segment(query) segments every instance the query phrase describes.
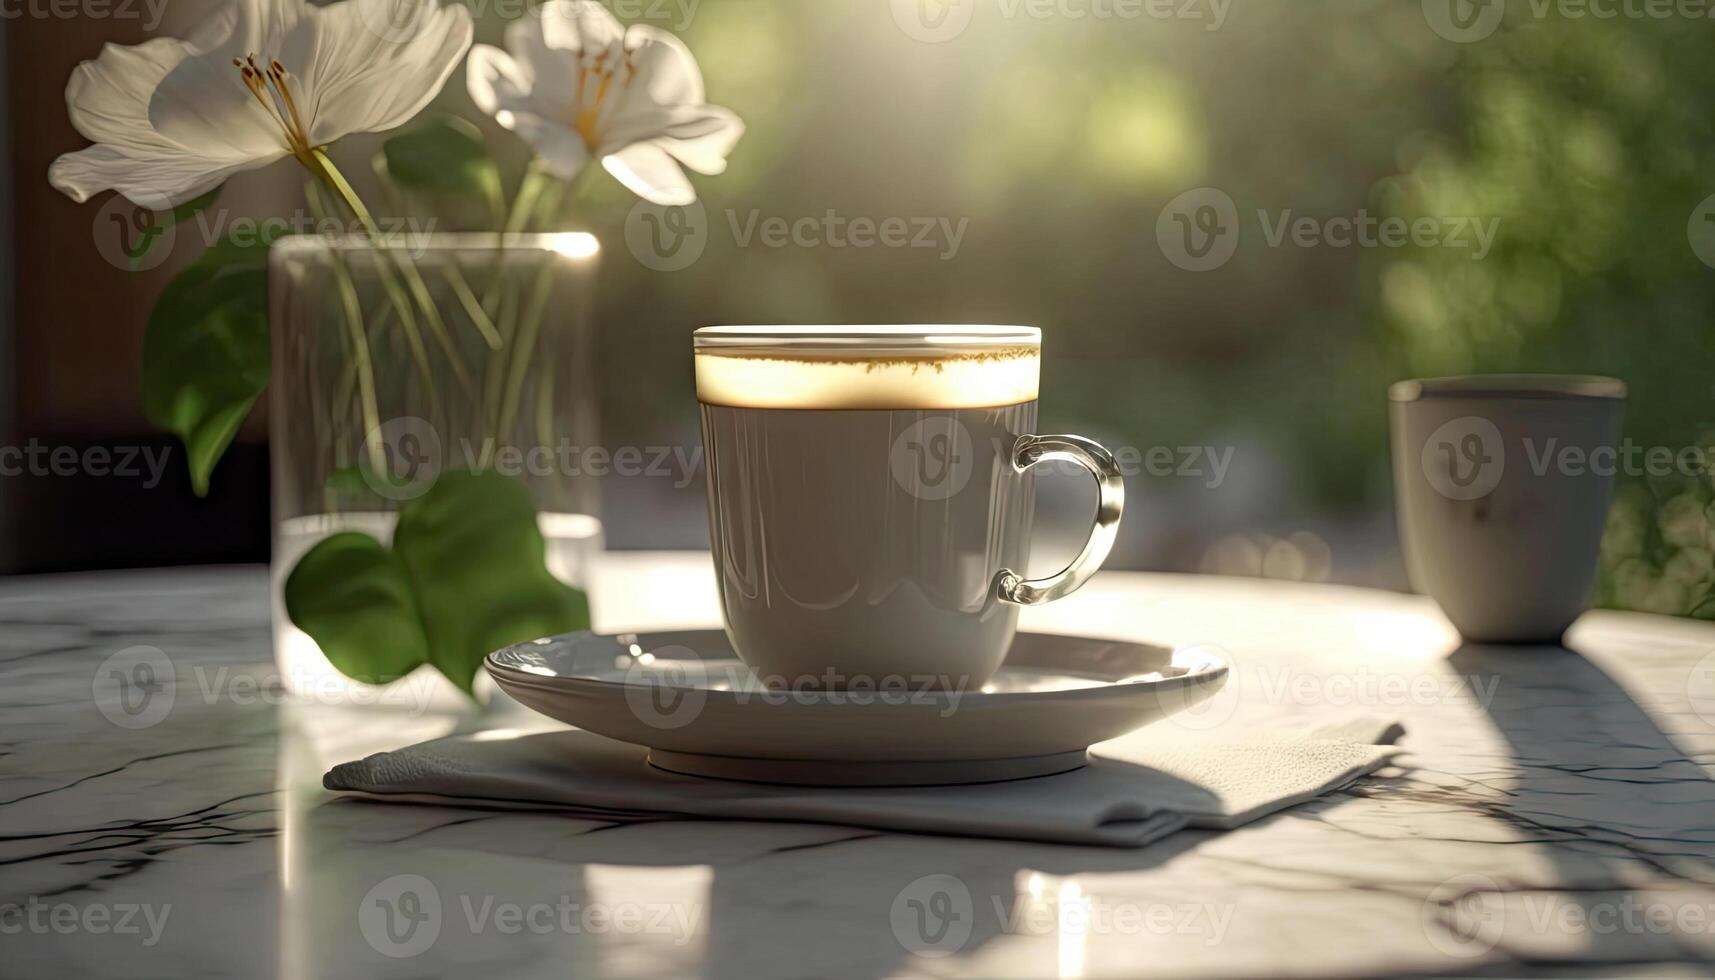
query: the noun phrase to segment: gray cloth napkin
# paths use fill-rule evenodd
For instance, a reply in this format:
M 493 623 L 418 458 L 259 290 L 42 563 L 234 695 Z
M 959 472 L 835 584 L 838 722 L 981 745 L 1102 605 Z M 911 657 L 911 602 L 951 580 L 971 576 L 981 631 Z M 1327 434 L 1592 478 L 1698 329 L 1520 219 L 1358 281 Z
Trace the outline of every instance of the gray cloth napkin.
M 888 830 L 1112 846 L 1142 846 L 1186 827 L 1229 829 L 1340 788 L 1388 763 L 1403 729 L 1391 722 L 1366 718 L 1308 732 L 1222 742 L 1169 726 L 1153 726 L 1091 748 L 1090 765 L 1072 772 L 1023 780 L 963 786 L 902 788 L 808 788 L 714 780 L 665 772 L 646 763 L 647 749 L 572 729 L 499 740 L 468 736 L 447 737 L 337 766 L 323 777 L 327 789 L 378 800 L 562 811 L 581 816 L 619 820 L 670 817 L 834 823 Z

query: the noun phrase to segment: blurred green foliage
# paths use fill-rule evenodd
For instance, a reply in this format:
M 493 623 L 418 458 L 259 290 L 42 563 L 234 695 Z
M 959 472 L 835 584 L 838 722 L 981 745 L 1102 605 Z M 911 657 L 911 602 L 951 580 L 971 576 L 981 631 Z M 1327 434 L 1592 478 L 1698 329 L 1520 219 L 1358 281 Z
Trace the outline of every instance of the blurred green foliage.
M 884 0 L 705 0 L 643 7 L 645 21 L 681 34 L 702 62 L 710 100 L 734 108 L 750 127 L 723 176 L 696 179 L 710 230 L 705 254 L 683 272 L 656 272 L 624 254 L 624 220 L 633 203 L 613 181 L 596 181 L 578 220 L 609 243 L 603 274 L 604 356 L 617 383 L 604 395 L 614 440 L 693 439 L 687 332 L 714 322 L 1025 322 L 1046 328 L 1045 423 L 1141 445 L 1227 444 L 1261 460 L 1268 480 L 1200 495 L 1179 492 L 1128 525 L 1121 560 L 1146 567 L 1199 568 L 1216 538 L 1234 533 L 1288 535 L 1313 526 L 1331 543 L 1334 577 L 1402 585 L 1391 532 L 1384 389 L 1402 377 L 1495 370 L 1615 374 L 1630 384 L 1627 437 L 1644 445 L 1690 446 L 1715 424 L 1707 362 L 1715 277 L 1688 242 L 1688 221 L 1715 188 L 1715 21 L 1671 16 L 1570 17 L 1555 2 L 1509 3 L 1498 31 L 1468 44 L 1437 35 L 1418 0 L 1251 0 L 1231 5 L 1217 29 L 1208 3 L 1145 5 L 1201 17 L 1096 17 L 1096 5 L 1069 0 L 1040 17 L 1013 0 L 979 0 L 969 27 L 943 44 L 913 39 Z M 1628 481 L 1620 490 L 1603 555 L 1602 601 L 1687 615 L 1707 605 L 1710 587 L 1709 481 Z M 910 249 L 740 247 L 732 227 L 750 216 L 817 217 L 831 210 L 842 216 L 968 218 L 970 228 L 956 256 Z M 1277 216 L 1499 219 L 1493 250 L 1272 245 L 1259 230 L 1258 210 Z M 1242 235 L 1234 258 L 1214 272 L 1188 273 L 1165 259 L 1154 230 L 1165 204 L 1203 185 L 1221 189 L 1236 202 Z M 478 40 L 499 44 L 503 22 L 482 17 Z M 484 121 L 496 146 L 511 138 Z

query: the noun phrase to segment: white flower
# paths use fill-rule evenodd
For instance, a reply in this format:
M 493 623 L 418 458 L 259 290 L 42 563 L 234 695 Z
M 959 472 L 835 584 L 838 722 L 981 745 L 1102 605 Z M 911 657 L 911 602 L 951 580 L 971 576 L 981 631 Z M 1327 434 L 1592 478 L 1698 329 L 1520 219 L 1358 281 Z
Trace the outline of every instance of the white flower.
M 674 35 L 642 24 L 625 28 L 596 0 L 549 0 L 539 14 L 514 22 L 506 31 L 507 50 L 476 44 L 467 63 L 467 87 L 477 106 L 530 143 L 551 173 L 562 178 L 574 177 L 593 157 L 631 191 L 658 205 L 686 205 L 697 197 L 679 164 L 709 176 L 723 172 L 729 152 L 743 133 L 743 123 L 728 109 L 705 104 L 702 75 L 689 49 Z
M 94 146 L 58 157 L 49 170 L 50 183 L 79 202 L 111 187 L 139 205 L 156 208 L 175 205 L 211 190 L 232 175 L 292 155 L 313 168 L 312 153 L 346 134 L 390 129 L 407 121 L 432 100 L 470 46 L 472 27 L 468 11 L 458 6 L 439 7 L 435 0 L 351 0 L 317 8 L 301 0 L 236 0 L 186 41 L 162 37 L 131 47 L 108 44 L 96 60 L 82 63 L 73 73 L 65 92 L 71 122 Z

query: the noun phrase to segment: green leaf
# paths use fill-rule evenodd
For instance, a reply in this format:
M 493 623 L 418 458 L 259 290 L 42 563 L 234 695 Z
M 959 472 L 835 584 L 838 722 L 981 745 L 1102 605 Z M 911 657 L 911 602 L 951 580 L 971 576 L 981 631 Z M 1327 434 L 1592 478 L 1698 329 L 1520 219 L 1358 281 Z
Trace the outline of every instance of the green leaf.
M 489 153 L 480 130 L 465 120 L 450 116 L 437 116 L 428 119 L 407 133 L 386 140 L 383 147 L 387 171 L 399 187 L 412 192 L 476 198 L 492 209 L 503 210 L 502 186 L 499 169 Z
M 556 580 L 546 567 L 544 542 L 528 492 L 522 484 L 498 473 L 444 473 L 432 489 L 402 507 L 393 546 L 408 571 L 429 640 L 429 662 L 468 693 L 483 658 L 493 650 L 528 639 L 588 628 L 590 620 L 586 596 Z
M 136 250 L 127 252 L 131 268 L 134 272 L 154 248 L 167 230 L 204 210 L 212 204 L 224 188 L 223 183 L 204 194 L 164 211 L 154 212 L 154 222 Z
M 557 581 L 546 568 L 545 547 L 528 492 L 521 484 L 500 474 L 445 473 L 428 492 L 402 506 L 391 551 L 364 533 L 343 533 L 329 537 L 307 552 L 287 578 L 284 603 L 290 620 L 317 642 L 340 672 L 371 684 L 404 676 L 420 664 L 429 662 L 469 694 L 483 658 L 493 650 L 527 639 L 588 628 L 590 621 L 586 595 Z
M 291 621 L 316 641 L 331 663 L 345 675 L 372 684 L 384 684 L 408 674 L 427 659 L 428 645 L 410 580 L 399 558 L 371 536 L 348 531 L 325 538 L 305 554 L 291 572 L 284 586 L 284 602 Z
M 206 496 L 210 474 L 268 381 L 270 357 L 267 318 L 266 261 L 272 234 L 249 243 L 222 241 L 177 275 L 163 292 L 150 313 L 143 345 L 142 384 L 145 413 L 152 423 L 178 436 L 185 446 L 194 490 L 198 496 Z

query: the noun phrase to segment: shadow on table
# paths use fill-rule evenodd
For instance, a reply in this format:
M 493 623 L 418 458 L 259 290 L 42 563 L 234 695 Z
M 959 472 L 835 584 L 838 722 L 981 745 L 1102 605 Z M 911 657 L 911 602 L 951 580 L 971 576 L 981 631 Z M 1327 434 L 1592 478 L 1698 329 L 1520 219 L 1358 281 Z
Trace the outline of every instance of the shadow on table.
M 1487 710 L 1493 724 L 1510 746 L 1517 782 L 1484 785 L 1473 808 L 1511 826 L 1553 862 L 1562 888 L 1537 899 L 1555 902 L 1555 919 L 1537 919 L 1535 927 L 1551 929 L 1567 921 L 1589 923 L 1588 937 L 1598 955 L 1604 943 L 1635 942 L 1640 937 L 1624 926 L 1607 932 L 1593 927 L 1631 895 L 1640 863 L 1655 877 L 1684 879 L 1678 885 L 1702 888 L 1699 905 L 1707 905 L 1707 884 L 1715 881 L 1715 836 L 1707 829 L 1715 807 L 1715 781 L 1680 749 L 1618 682 L 1580 653 L 1561 645 L 1501 646 L 1466 644 L 1450 655 L 1450 664 L 1463 676 L 1495 679 Z
M 1147 870 L 1166 863 L 1211 836 L 1209 832 L 1185 830 L 1142 848 L 1083 846 L 894 833 L 839 825 L 695 819 L 644 819 L 428 806 L 383 805 L 338 799 L 304 810 L 291 845 L 314 871 L 298 887 L 305 916 L 326 918 L 324 909 L 374 908 L 405 934 L 404 895 L 375 894 L 375 889 L 400 891 L 399 872 L 420 874 L 431 883 L 441 911 L 436 954 L 455 949 L 459 960 L 526 969 L 533 963 L 583 964 L 589 973 L 695 971 L 707 976 L 889 975 L 931 965 L 938 955 L 973 953 L 1004 934 L 1046 938 L 1027 953 L 1045 959 L 1018 966 L 1024 973 L 1054 972 L 1057 945 L 1070 941 L 1059 936 L 1060 878 L 1083 873 Z M 512 902 L 530 907 L 566 899 L 575 904 L 697 906 L 701 956 L 678 949 L 676 935 L 566 936 L 562 930 L 508 936 L 471 925 L 471 912 Z M 307 944 L 312 965 L 377 961 L 363 943 L 386 956 L 395 956 L 395 939 L 354 935 L 348 920 L 336 917 L 327 936 Z

